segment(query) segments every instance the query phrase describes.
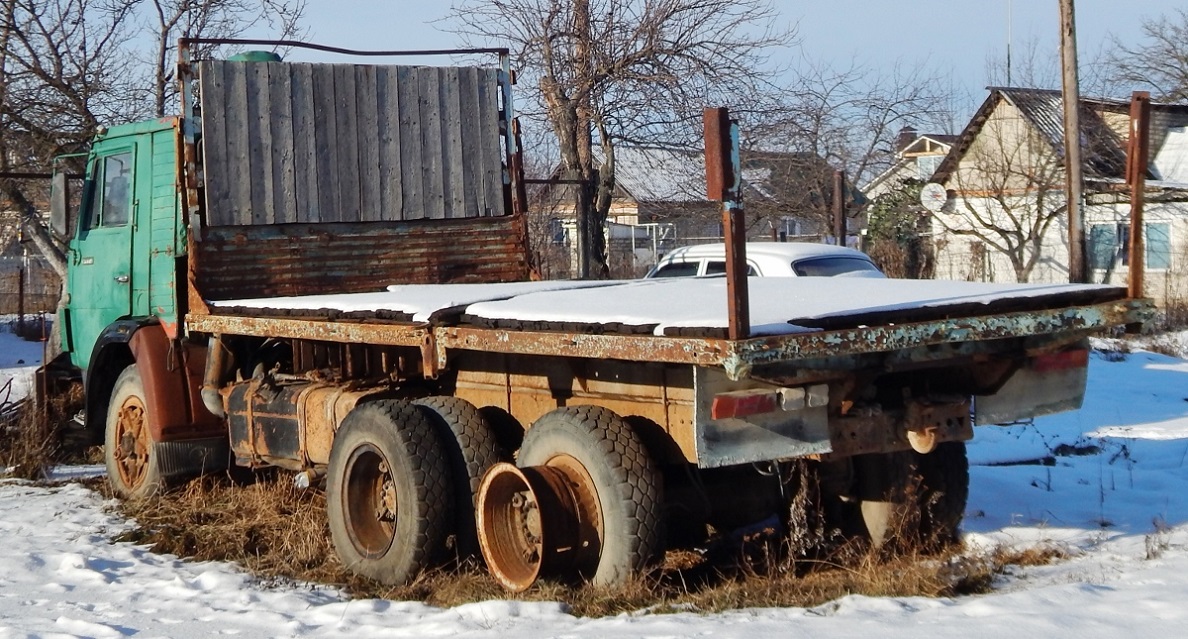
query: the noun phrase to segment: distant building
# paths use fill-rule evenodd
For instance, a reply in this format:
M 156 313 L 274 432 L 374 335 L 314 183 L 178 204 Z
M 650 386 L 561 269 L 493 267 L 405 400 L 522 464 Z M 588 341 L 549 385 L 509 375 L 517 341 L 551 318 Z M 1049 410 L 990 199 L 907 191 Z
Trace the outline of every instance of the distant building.
M 1017 266 L 1001 248 L 1013 232 L 1017 239 L 1033 234 L 1035 259 L 1029 282 L 1068 282 L 1069 249 L 1064 187 L 1063 100 L 1058 90 L 995 87 L 959 137 L 930 180 L 945 186 L 951 198 L 942 211 L 933 216 L 932 231 L 937 240 L 937 278 L 1015 281 Z M 1090 278 L 1095 282 L 1125 284 L 1128 270 L 1129 194 L 1125 181 L 1126 149 L 1129 127 L 1129 101 L 1086 99 L 1081 100 L 1080 111 L 1085 200 L 1084 220 Z M 1144 213 L 1147 295 L 1162 299 L 1188 299 L 1188 106 L 1153 104 Z M 980 228 L 982 238 L 966 232 Z
M 665 252 L 677 246 L 722 241 L 721 205 L 706 198 L 704 154 L 700 151 L 655 147 L 620 146 L 615 149 L 616 186 L 608 216 L 611 257 L 629 250 L 635 272 L 646 271 Z M 829 219 L 833 197 L 833 168 L 821 157 L 800 153 L 746 152 L 742 155 L 742 192 L 746 212 L 748 240 L 831 241 Z M 572 246 L 574 218 L 572 185 L 554 185 L 542 192 L 533 205 L 537 214 L 550 216 L 551 239 L 554 244 Z M 858 213 L 866 200 L 859 190 L 847 183 L 848 210 L 853 218 L 847 226 L 851 235 L 864 226 Z
M 861 188 L 867 199 L 872 201 L 881 195 L 901 189 L 905 182 L 912 180 L 926 182 L 932 177 L 958 137 L 954 135 L 918 133 L 914 128 L 909 127 L 902 129 L 897 138 L 894 164 Z

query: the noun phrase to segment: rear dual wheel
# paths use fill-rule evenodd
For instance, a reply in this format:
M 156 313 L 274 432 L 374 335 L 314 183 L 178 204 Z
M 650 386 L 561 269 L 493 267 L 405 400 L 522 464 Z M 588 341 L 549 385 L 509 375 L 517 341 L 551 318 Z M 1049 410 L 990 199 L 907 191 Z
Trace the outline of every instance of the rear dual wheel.
M 478 409 L 467 401 L 450 396 L 432 396 L 415 400 L 413 404 L 424 408 L 427 417 L 437 430 L 439 437 L 443 440 L 446 460 L 454 485 L 454 522 L 452 532 L 453 541 L 452 548 L 460 561 L 477 557 L 479 553 L 475 511 L 477 494 L 483 475 L 494 465 L 507 457 L 497 442 L 494 432 Z
M 910 451 L 855 457 L 857 489 L 862 519 L 872 543 L 876 548 L 888 543 L 904 545 L 929 551 L 934 551 L 956 543 L 968 496 L 969 484 L 969 468 L 965 442 L 941 442 L 929 454 Z
M 351 571 L 389 585 L 403 585 L 425 569 L 440 562 L 447 555 L 446 542 L 453 525 L 454 487 L 442 441 L 423 409 L 401 400 L 380 400 L 359 405 L 343 420 L 331 451 L 327 480 L 327 508 L 333 546 L 345 566 Z
M 658 559 L 663 551 L 661 508 L 663 497 L 662 477 L 637 434 L 616 414 L 598 406 L 562 407 L 543 416 L 527 431 L 515 466 L 498 464 L 484 477 L 479 496 L 479 532 L 484 558 L 497 581 L 512 591 L 522 591 L 543 576 L 569 581 L 587 580 L 598 586 L 620 585 Z

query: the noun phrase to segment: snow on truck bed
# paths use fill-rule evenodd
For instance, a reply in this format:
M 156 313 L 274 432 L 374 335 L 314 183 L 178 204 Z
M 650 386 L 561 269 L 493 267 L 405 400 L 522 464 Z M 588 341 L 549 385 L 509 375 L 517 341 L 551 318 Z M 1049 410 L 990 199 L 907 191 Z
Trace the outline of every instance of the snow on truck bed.
M 331 313 L 371 314 L 417 322 L 456 321 L 512 328 L 537 324 L 631 327 L 637 332 L 667 335 L 719 330 L 727 327 L 726 280 L 720 277 L 598 281 L 551 281 L 484 284 L 394 285 L 379 292 L 211 301 L 211 307 L 238 314 L 257 312 L 307 316 Z M 1125 289 L 1098 285 L 1064 284 L 997 284 L 953 281 L 850 278 L 750 278 L 749 282 L 752 335 L 785 334 L 865 324 L 918 321 L 954 315 L 973 315 L 1093 303 L 1125 297 Z

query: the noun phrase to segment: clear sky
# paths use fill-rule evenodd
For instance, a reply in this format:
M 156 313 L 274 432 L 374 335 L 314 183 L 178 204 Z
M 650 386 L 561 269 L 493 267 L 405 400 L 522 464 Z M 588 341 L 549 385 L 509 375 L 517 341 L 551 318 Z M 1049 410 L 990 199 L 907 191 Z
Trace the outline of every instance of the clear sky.
M 900 62 L 910 64 L 923 63 L 948 76 L 979 103 L 985 95 L 988 57 L 1003 58 L 1009 33 L 1014 44 L 1013 56 L 1018 64 L 1026 43 L 1036 43 L 1038 55 L 1058 59 L 1059 0 L 772 0 L 786 25 L 795 25 L 805 56 L 843 64 L 852 60 L 877 68 Z M 449 0 L 308 0 L 307 15 L 311 41 L 357 48 L 384 49 L 450 48 L 458 45 L 456 37 L 437 22 L 448 13 Z M 1076 0 L 1079 57 L 1083 68 L 1092 63 L 1112 33 L 1129 42 L 1139 38 L 1142 19 L 1170 14 L 1177 9 L 1188 9 L 1185 0 Z

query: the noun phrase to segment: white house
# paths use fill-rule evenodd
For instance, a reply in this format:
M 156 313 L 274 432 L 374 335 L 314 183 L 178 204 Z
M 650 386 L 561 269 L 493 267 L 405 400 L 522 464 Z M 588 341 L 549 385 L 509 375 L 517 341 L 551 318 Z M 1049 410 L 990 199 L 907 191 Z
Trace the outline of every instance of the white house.
M 932 217 L 932 230 L 937 256 L 937 278 L 997 281 L 1067 282 L 1069 251 L 1064 186 L 1063 102 L 1059 91 L 1039 89 L 990 88 L 990 94 L 931 178 L 948 190 L 949 202 Z M 1084 212 L 1089 272 L 1091 281 L 1124 284 L 1128 274 L 1129 191 L 1124 179 L 1129 118 L 1129 101 L 1083 99 L 1080 108 L 1085 200 Z M 1159 299 L 1188 299 L 1188 128 L 1188 106 L 1152 104 L 1151 143 L 1144 207 L 1146 294 Z

